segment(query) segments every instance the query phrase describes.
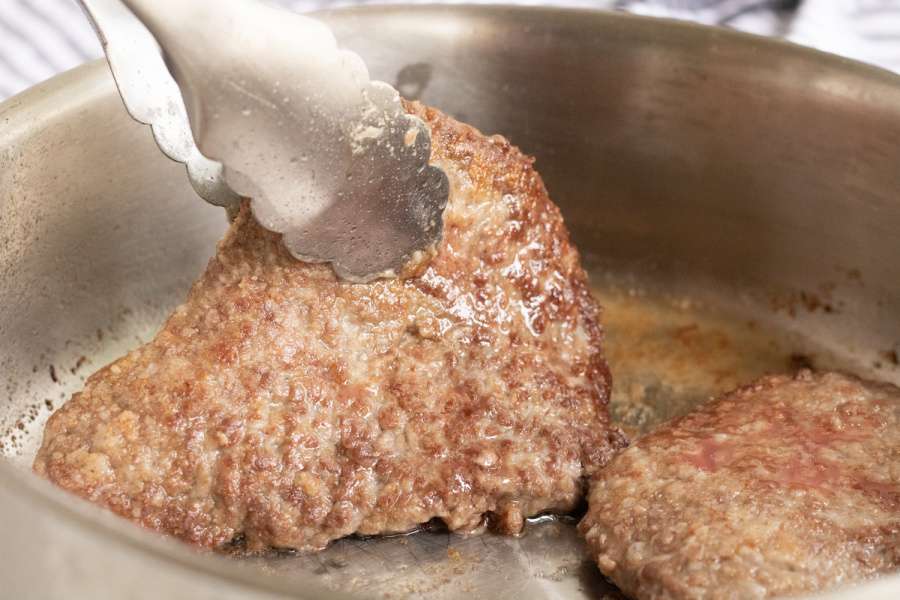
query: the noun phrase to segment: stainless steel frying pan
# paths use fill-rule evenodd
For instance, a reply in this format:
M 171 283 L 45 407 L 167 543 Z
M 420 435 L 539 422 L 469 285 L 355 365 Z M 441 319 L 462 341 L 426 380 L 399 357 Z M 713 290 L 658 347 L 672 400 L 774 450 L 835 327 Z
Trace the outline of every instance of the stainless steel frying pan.
M 649 297 L 685 300 L 702 327 L 708 314 L 727 314 L 773 336 L 772 356 L 831 364 L 897 383 L 900 334 L 900 79 L 886 72 L 791 45 L 684 24 L 585 11 L 486 7 L 408 7 L 342 11 L 324 14 L 344 45 L 364 56 L 374 76 L 491 133 L 500 131 L 538 159 L 538 168 L 563 211 L 603 294 L 621 288 L 637 304 Z M 58 491 L 30 474 L 29 465 L 47 415 L 81 386 L 85 376 L 150 336 L 199 273 L 226 225 L 221 211 L 195 200 L 179 166 L 161 157 L 146 129 L 128 119 L 104 65 L 96 63 L 63 75 L 0 105 L 0 447 L 0 596 L 11 598 L 210 598 L 420 596 L 438 597 L 563 598 L 616 597 L 584 556 L 570 523 L 533 523 L 521 539 L 486 536 L 466 539 L 437 532 L 383 540 L 345 540 L 314 557 L 274 556 L 250 560 L 206 556 L 150 534 Z M 657 406 L 685 398 L 672 381 L 685 374 L 622 362 L 612 366 L 618 382 L 655 376 Z M 900 577 L 882 579 L 866 589 L 837 592 L 839 597 L 900 597 Z M 609 312 L 610 343 L 627 352 L 631 328 L 648 319 L 619 320 Z M 736 364 L 759 359 L 760 349 L 737 338 L 729 351 Z M 629 387 L 620 385 L 616 409 L 628 421 Z M 635 430 L 652 425 L 652 419 L 630 424 Z M 694 397 L 709 390 L 694 385 Z

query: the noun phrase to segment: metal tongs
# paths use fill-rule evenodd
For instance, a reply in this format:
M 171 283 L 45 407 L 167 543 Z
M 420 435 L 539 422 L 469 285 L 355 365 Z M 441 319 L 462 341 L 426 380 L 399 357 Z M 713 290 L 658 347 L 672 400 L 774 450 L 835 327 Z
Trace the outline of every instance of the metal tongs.
M 331 31 L 319 21 L 253 0 L 80 0 L 101 41 L 124 104 L 134 119 L 151 126 L 157 145 L 171 159 L 184 163 L 196 193 L 212 204 L 235 211 L 242 197 L 251 198 L 252 213 L 263 227 L 283 234 L 284 243 L 293 256 L 305 261 L 330 262 L 340 277 L 357 282 L 401 274 L 404 266 L 436 246 L 442 231 L 442 215 L 449 193 L 448 179 L 440 169 L 429 165 L 431 138 L 425 123 L 403 111 L 398 92 L 384 82 L 370 81 L 366 66 L 357 54 L 339 49 Z

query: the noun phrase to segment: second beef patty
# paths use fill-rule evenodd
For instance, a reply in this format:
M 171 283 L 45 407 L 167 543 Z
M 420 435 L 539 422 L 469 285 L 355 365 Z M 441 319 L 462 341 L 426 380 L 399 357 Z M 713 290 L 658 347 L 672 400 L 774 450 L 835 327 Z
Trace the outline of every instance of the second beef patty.
M 725 396 L 635 442 L 595 478 L 589 498 L 589 512 L 579 526 L 600 569 L 627 593 L 639 598 L 670 599 L 705 598 L 760 598 L 807 593 L 900 568 L 900 389 L 842 375 L 802 373 L 795 377 L 768 377 Z

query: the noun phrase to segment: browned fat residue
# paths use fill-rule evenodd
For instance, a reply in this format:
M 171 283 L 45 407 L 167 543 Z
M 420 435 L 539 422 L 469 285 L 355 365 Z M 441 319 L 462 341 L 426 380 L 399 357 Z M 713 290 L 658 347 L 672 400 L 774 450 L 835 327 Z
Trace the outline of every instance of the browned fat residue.
M 771 293 L 769 297 L 769 305 L 774 312 L 785 312 L 792 317 L 796 317 L 801 309 L 809 313 L 822 312 L 828 314 L 840 312 L 841 304 L 833 299 L 833 293 L 837 287 L 833 282 L 827 282 L 820 285 L 818 292 L 806 290 L 794 290 Z
M 690 324 L 676 328 L 673 333 L 673 337 L 686 346 L 692 345 L 692 342 L 696 341 L 697 334 L 699 333 L 699 327 L 695 322 Z
M 78 358 L 75 364 L 70 370 L 73 375 L 77 373 L 77 372 L 82 366 L 88 362 L 88 359 L 83 355 Z
M 848 279 L 855 281 L 862 282 L 862 274 L 860 270 L 855 268 L 847 270 L 846 274 Z
M 757 321 L 748 321 L 695 300 L 682 297 L 670 298 L 617 287 L 611 282 L 605 289 L 595 288 L 594 293 L 602 305 L 606 337 L 606 354 L 616 385 L 612 392 L 611 409 L 614 417 L 634 435 L 648 432 L 659 423 L 677 417 L 706 402 L 712 397 L 768 373 L 794 372 L 812 365 L 813 354 L 799 352 L 797 342 Z M 596 279 L 604 279 L 602 272 Z
M 789 367 L 791 371 L 811 370 L 815 370 L 814 356 L 809 354 L 796 352 L 795 353 L 791 353 L 788 359 L 789 363 Z

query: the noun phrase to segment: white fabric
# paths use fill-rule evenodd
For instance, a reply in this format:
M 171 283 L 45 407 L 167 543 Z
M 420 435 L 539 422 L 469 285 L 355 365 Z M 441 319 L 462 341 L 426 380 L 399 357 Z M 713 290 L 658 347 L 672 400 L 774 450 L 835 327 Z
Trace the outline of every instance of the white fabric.
M 793 41 L 867 62 L 900 72 L 900 0 L 545 0 L 512 0 L 519 4 L 547 4 L 624 10 L 638 14 L 691 20 L 707 24 L 721 25 L 759 34 L 785 37 Z M 101 55 L 101 49 L 88 23 L 74 0 L 0 0 L 0 100 L 60 72 Z M 273 0 L 295 10 L 303 11 L 361 4 L 392 3 L 396 0 Z M 411 0 L 416 4 L 435 0 Z M 488 3 L 496 0 L 473 0 Z

